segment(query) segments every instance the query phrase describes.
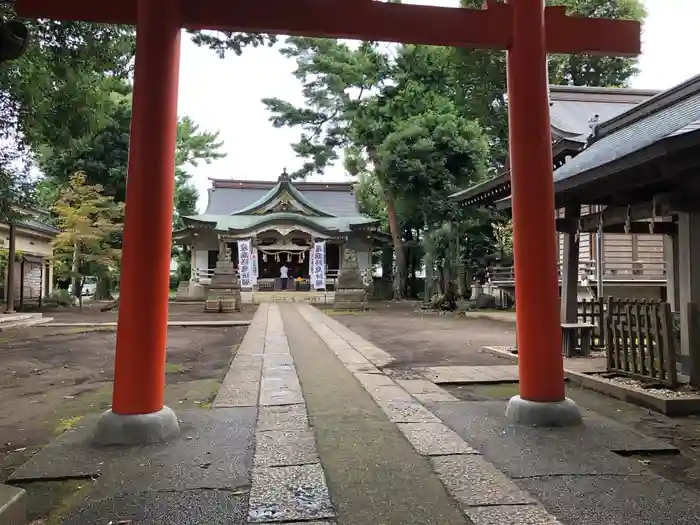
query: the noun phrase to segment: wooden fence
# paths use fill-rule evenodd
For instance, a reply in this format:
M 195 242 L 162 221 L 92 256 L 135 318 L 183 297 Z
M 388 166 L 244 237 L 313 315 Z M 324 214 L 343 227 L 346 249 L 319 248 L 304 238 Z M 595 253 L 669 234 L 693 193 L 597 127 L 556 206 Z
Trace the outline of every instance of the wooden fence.
M 605 302 L 603 298 L 584 300 L 578 301 L 577 315 L 579 323 L 585 323 L 594 325 L 592 346 L 598 348 L 605 348 L 605 342 L 604 316 L 605 308 Z
M 666 302 L 642 300 L 621 300 L 610 297 L 606 301 L 605 322 L 605 335 L 608 371 L 615 372 L 640 380 L 658 382 L 670 387 L 677 386 L 676 355 L 676 344 L 673 332 L 673 322 L 670 305 Z
M 374 277 L 369 287 L 368 296 L 369 300 L 375 300 L 380 301 L 385 300 L 389 300 L 393 298 L 393 282 L 389 279 L 380 278 Z

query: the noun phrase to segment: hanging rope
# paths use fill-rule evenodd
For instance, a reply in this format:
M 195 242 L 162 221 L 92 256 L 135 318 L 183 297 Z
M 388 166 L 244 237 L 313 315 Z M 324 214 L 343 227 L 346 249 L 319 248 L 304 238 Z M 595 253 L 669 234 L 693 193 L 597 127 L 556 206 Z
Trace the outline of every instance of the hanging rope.
M 625 234 L 629 234 L 631 230 L 631 206 L 627 206 L 627 213 L 625 222 L 624 226 L 624 230 Z
M 656 198 L 654 195 L 652 203 L 652 209 L 651 220 L 649 224 L 649 232 L 652 236 L 654 233 L 655 226 L 656 212 Z

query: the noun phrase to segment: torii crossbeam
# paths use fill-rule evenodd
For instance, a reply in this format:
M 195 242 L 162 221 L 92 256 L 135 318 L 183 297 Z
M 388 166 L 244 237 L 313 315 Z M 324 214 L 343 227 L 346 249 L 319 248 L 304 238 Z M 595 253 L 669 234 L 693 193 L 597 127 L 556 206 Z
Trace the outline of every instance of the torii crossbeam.
M 103 442 L 128 442 L 164 439 L 177 431 L 177 419 L 163 404 L 164 377 L 174 169 L 180 41 L 180 28 L 227 30 L 507 50 L 509 122 L 520 379 L 520 395 L 510 401 L 508 412 L 513 420 L 537 424 L 564 424 L 581 421 L 576 405 L 565 399 L 560 327 L 555 218 L 547 73 L 547 53 L 582 53 L 627 56 L 640 54 L 640 23 L 633 21 L 617 21 L 566 16 L 564 7 L 544 7 L 544 0 L 510 0 L 505 3 L 488 0 L 482 10 L 387 3 L 368 0 L 102 0 L 17 0 L 19 16 L 137 25 L 137 41 L 118 330 L 113 407 L 101 420 Z

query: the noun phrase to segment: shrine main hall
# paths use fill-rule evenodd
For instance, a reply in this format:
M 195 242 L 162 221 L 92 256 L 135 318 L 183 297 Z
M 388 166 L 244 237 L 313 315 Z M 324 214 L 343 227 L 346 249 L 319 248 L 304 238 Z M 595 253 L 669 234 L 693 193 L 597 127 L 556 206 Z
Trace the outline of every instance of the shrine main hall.
M 288 269 L 288 290 L 310 292 L 333 291 L 335 282 L 341 270 L 345 250 L 352 250 L 356 255 L 357 264 L 370 283 L 373 248 L 390 243 L 390 238 L 379 231 L 380 220 L 361 214 L 353 182 L 320 182 L 294 181 L 284 171 L 276 181 L 210 179 L 213 185 L 208 191 L 208 204 L 204 214 L 182 218 L 186 227 L 173 233 L 174 243 L 187 247 L 191 254 L 191 278 L 186 288 L 181 284 L 178 298 L 203 299 L 219 259 L 230 259 L 236 268 L 244 300 L 251 296 L 245 291 L 281 291 L 280 269 L 284 264 Z

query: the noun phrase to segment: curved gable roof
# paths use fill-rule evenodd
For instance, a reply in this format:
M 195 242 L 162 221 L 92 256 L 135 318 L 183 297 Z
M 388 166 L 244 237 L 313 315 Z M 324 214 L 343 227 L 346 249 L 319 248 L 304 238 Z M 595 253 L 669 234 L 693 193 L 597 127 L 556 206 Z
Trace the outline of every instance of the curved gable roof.
M 262 181 L 219 179 L 213 179 L 213 187 L 208 190 L 208 204 L 204 213 L 208 215 L 228 215 L 235 214 L 261 200 L 277 186 L 278 181 Z M 308 204 L 326 214 L 338 217 L 356 217 L 362 215 L 359 209 L 359 205 L 355 196 L 352 183 L 325 182 L 308 182 L 303 181 L 290 183 L 296 191 L 302 195 Z
M 316 206 L 294 187 L 287 176 L 283 175 L 275 186 L 264 195 L 254 202 L 243 208 L 231 214 L 234 215 L 241 215 L 254 214 L 263 210 L 267 207 L 273 206 L 286 192 L 307 214 L 322 217 L 334 217 L 334 215 L 330 214 Z

